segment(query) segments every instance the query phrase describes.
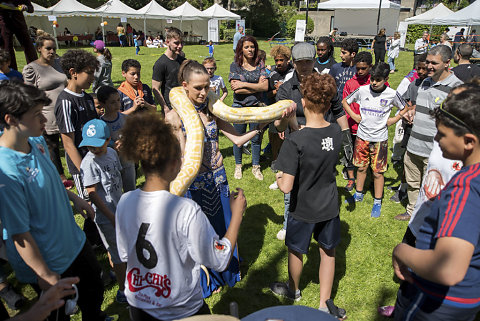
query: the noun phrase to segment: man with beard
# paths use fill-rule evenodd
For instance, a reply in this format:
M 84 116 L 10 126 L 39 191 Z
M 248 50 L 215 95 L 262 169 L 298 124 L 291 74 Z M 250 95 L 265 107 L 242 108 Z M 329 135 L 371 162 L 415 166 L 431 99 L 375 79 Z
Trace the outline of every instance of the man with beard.
M 166 35 L 166 41 L 165 41 L 167 48 L 165 52 L 154 64 L 152 78 L 152 90 L 155 98 L 162 108 L 162 113 L 167 114 L 171 109 L 169 97 L 169 93 L 171 89 L 179 85 L 177 77 L 178 71 L 181 64 L 186 58 L 182 55 L 183 41 L 183 34 L 179 29 L 172 27 L 167 30 Z

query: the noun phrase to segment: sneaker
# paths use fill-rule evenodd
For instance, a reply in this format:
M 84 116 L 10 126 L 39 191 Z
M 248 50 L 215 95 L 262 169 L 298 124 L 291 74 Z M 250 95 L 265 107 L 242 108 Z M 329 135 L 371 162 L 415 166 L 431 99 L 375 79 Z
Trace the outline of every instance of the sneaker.
M 394 186 L 388 186 L 387 189 L 389 190 L 396 191 L 400 189 L 401 187 L 401 183 L 400 185 Z
M 398 189 L 395 193 L 390 199 L 392 201 L 396 203 L 400 203 L 403 200 L 407 198 L 407 193 Z
M 394 217 L 395 220 L 404 221 L 409 221 L 411 217 L 411 215 L 406 212 L 401 214 L 400 214 Z
M 395 307 L 393 306 L 379 306 L 377 312 L 378 310 L 378 314 L 384 317 L 390 317 L 392 316 L 395 309 Z
M 281 241 L 285 240 L 286 234 L 286 230 L 282 228 L 277 234 L 276 236 L 278 240 L 283 240 Z
M 276 282 L 270 285 L 270 287 L 271 291 L 275 294 L 282 297 L 286 297 L 287 298 L 295 301 L 299 301 L 301 298 L 301 293 L 299 289 L 296 293 L 292 293 L 289 288 L 287 283 L 283 282 Z
M 254 176 L 257 180 L 263 180 L 263 175 L 260 169 L 260 165 L 253 165 L 252 168 L 252 172 Z
M 375 204 L 374 202 L 371 212 L 371 217 L 376 218 L 380 217 L 381 213 L 381 209 L 382 205 L 380 204 Z
M 346 310 L 342 308 L 337 307 L 334 303 L 332 299 L 328 299 L 326 302 L 326 304 L 330 314 L 336 318 L 340 320 L 342 320 L 346 319 L 347 315 L 346 314 Z
M 355 185 L 355 180 L 353 179 L 348 179 L 348 182 L 346 186 L 345 187 L 346 191 L 350 192 L 354 189 Z
M 347 171 L 348 170 L 344 167 L 342 170 L 342 175 L 344 180 L 348 180 L 349 179 Z
M 350 204 L 357 202 L 362 202 L 364 198 L 364 194 L 360 194 L 354 193 L 353 195 L 345 200 L 345 203 Z
M 269 189 L 272 190 L 278 190 L 278 185 L 276 181 L 274 182 L 270 185 L 269 184 Z
M 127 299 L 123 291 L 118 290 L 116 296 L 116 302 L 119 303 L 123 304 L 127 303 Z
M 248 149 L 248 147 L 244 146 L 242 148 L 242 152 L 247 155 L 251 155 L 251 153 Z
M 26 300 L 24 296 L 20 294 L 17 293 L 11 284 L 8 284 L 5 288 L 0 291 L 0 297 L 3 298 L 6 303 L 11 310 L 16 310 L 23 306 L 25 304 Z
M 242 179 L 242 166 L 241 164 L 237 164 L 235 165 L 234 178 L 237 179 Z

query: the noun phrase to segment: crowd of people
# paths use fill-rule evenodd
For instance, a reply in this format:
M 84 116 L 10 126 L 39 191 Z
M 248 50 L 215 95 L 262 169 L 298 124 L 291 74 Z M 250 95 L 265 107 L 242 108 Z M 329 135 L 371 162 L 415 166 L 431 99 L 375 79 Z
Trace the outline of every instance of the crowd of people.
M 154 64 L 151 87 L 141 81 L 141 62 L 127 58 L 121 65 L 123 81 L 117 89 L 112 86 L 112 55 L 101 39 L 94 42 L 93 54 L 81 49 L 68 50 L 61 58 L 56 55 L 55 38 L 43 33 L 35 41 L 39 58 L 28 63 L 22 73 L 10 68 L 13 59 L 6 50 L 0 50 L 0 216 L 8 261 L 20 282 L 30 284 L 41 298 L 24 316 L 30 320 L 69 320 L 77 303 L 85 320 L 111 320 L 101 309 L 104 295 L 103 272 L 91 247 L 100 239 L 106 250 L 118 285 L 115 301 L 129 305 L 130 320 L 172 320 L 211 312 L 204 299 L 241 281 L 240 256 L 237 239 L 247 201 L 241 188 L 230 192 L 226 171 L 231 169 L 235 180 L 244 178 L 242 153 L 252 153 L 252 177 L 264 180 L 260 164 L 262 136 L 267 129 L 276 180 L 269 186 L 284 193 L 284 225 L 276 236 L 288 247 L 288 280 L 270 284 L 272 293 L 299 302 L 304 255 L 308 255 L 312 235 L 319 245 L 319 310 L 342 320 L 348 316 L 346 310 L 335 305 L 331 296 L 335 275 L 335 249 L 340 243 L 341 230 L 336 168 L 340 154 L 347 192 L 354 192 L 344 202 L 352 204 L 365 200 L 367 175 L 371 175 L 374 188 L 371 218 L 381 217 L 384 188 L 384 175 L 390 162 L 402 169 L 401 183 L 391 201 L 409 200 L 405 211 L 394 218 L 410 222 L 402 242 L 393 249 L 393 268 L 401 283 L 395 306 L 383 307 L 379 312 L 399 320 L 473 320 L 480 309 L 479 291 L 480 225 L 475 207 L 480 203 L 480 68 L 469 61 L 474 49 L 468 42 L 454 49 L 444 43 L 430 47 L 427 33 L 415 43 L 414 67 L 395 90 L 388 82 L 399 54 L 399 34 L 388 40 L 382 28 L 369 51 L 360 51 L 355 39 L 345 39 L 339 44 L 341 62 L 336 62 L 331 37 L 320 37 L 316 44 L 297 42 L 290 48 L 283 45 L 273 46 L 270 53 L 276 64 L 267 67 L 265 51 L 259 49 L 256 39 L 240 27 L 234 38 L 234 55 L 227 80 L 216 74 L 217 62 L 212 54 L 201 62 L 189 59 L 183 53 L 183 32 L 171 27 L 165 33 L 166 50 Z M 188 136 L 182 120 L 171 104 L 169 92 L 180 85 L 197 112 L 205 134 L 200 170 L 183 197 L 170 194 L 169 187 L 180 170 Z M 273 123 L 236 124 L 232 124 L 210 113 L 209 105 L 228 96 L 233 91 L 233 108 L 262 107 L 287 98 L 294 102 Z M 220 132 L 233 143 L 234 169 L 225 168 L 219 144 Z M 13 309 L 22 297 L 0 277 L 0 294 Z M 117 26 L 119 41 L 125 45 L 137 44 L 131 29 Z M 396 125 L 391 160 L 389 154 L 388 126 Z M 85 219 L 83 230 L 76 224 L 70 202 Z M 65 152 L 67 168 L 74 182 L 68 180 L 61 162 L 61 143 Z M 140 168 L 146 183 L 136 188 Z M 0 304 L 0 320 L 8 320 L 8 314 Z M 78 292 L 77 300 L 64 298 Z M 459 66 L 449 69 L 452 58 Z M 74 183 L 78 195 L 69 190 Z

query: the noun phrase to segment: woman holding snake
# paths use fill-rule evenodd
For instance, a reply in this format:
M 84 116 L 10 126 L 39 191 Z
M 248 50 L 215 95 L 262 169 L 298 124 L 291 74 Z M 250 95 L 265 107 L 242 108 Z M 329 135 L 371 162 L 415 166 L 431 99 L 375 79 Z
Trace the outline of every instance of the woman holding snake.
M 223 157 L 220 152 L 218 138 L 219 130 L 237 146 L 241 146 L 256 135 L 260 134 L 263 129 L 267 124 L 260 124 L 255 128 L 244 134 L 239 134 L 231 124 L 211 114 L 207 106 L 215 101 L 214 93 L 210 92 L 210 78 L 204 66 L 196 61 L 192 60 L 185 60 L 179 68 L 179 82 L 183 87 L 188 98 L 196 109 L 204 127 L 205 134 L 204 149 L 200 170 L 198 175 L 187 191 L 186 196 L 198 203 L 221 239 L 223 237 L 230 223 L 231 213 L 229 202 L 229 188 L 226 174 L 223 164 Z M 234 286 L 236 282 L 240 281 L 239 261 L 238 250 L 236 248 L 232 259 L 227 269 L 223 272 L 208 270 L 210 282 L 207 282 L 207 276 L 202 270 L 201 282 L 204 297 L 208 297 L 224 285 Z M 172 110 L 166 117 L 166 122 L 171 124 L 180 143 L 183 155 L 185 148 L 186 136 L 181 120 L 176 111 Z
M 252 36 L 244 36 L 238 41 L 236 49 L 234 61 L 230 67 L 229 82 L 234 93 L 232 107 L 242 108 L 243 107 L 264 106 L 261 101 L 262 93 L 268 91 L 268 81 L 264 63 L 258 56 L 259 47 L 256 39 Z M 258 134 L 253 137 L 251 141 L 252 145 L 252 172 L 257 180 L 263 180 L 263 175 L 260 169 L 260 156 L 262 135 Z M 242 146 L 233 145 L 233 149 L 236 166 L 235 166 L 234 179 L 242 179 Z M 235 124 L 233 125 L 237 132 L 242 133 L 246 132 L 246 124 Z M 250 124 L 250 129 L 256 125 Z

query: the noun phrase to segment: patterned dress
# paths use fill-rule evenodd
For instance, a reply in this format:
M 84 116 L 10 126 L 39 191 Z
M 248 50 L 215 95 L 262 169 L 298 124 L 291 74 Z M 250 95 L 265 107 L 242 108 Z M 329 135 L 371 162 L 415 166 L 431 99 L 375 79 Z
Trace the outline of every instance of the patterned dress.
M 205 132 L 204 150 L 201 171 L 189 188 L 185 196 L 193 200 L 199 205 L 220 238 L 224 236 L 231 220 L 232 215 L 229 200 L 230 194 L 225 169 L 223 165 L 217 166 L 218 161 L 221 156 L 217 156 L 218 152 L 218 129 L 216 121 L 213 120 L 204 126 Z M 204 270 L 201 271 L 201 281 L 203 296 L 204 298 L 208 297 L 217 289 L 227 284 L 232 287 L 241 279 L 239 267 L 239 259 L 237 246 L 235 246 L 234 254 L 228 267 L 224 272 L 219 272 L 208 269 L 208 279 Z M 201 110 L 207 106 L 208 101 L 196 109 Z

